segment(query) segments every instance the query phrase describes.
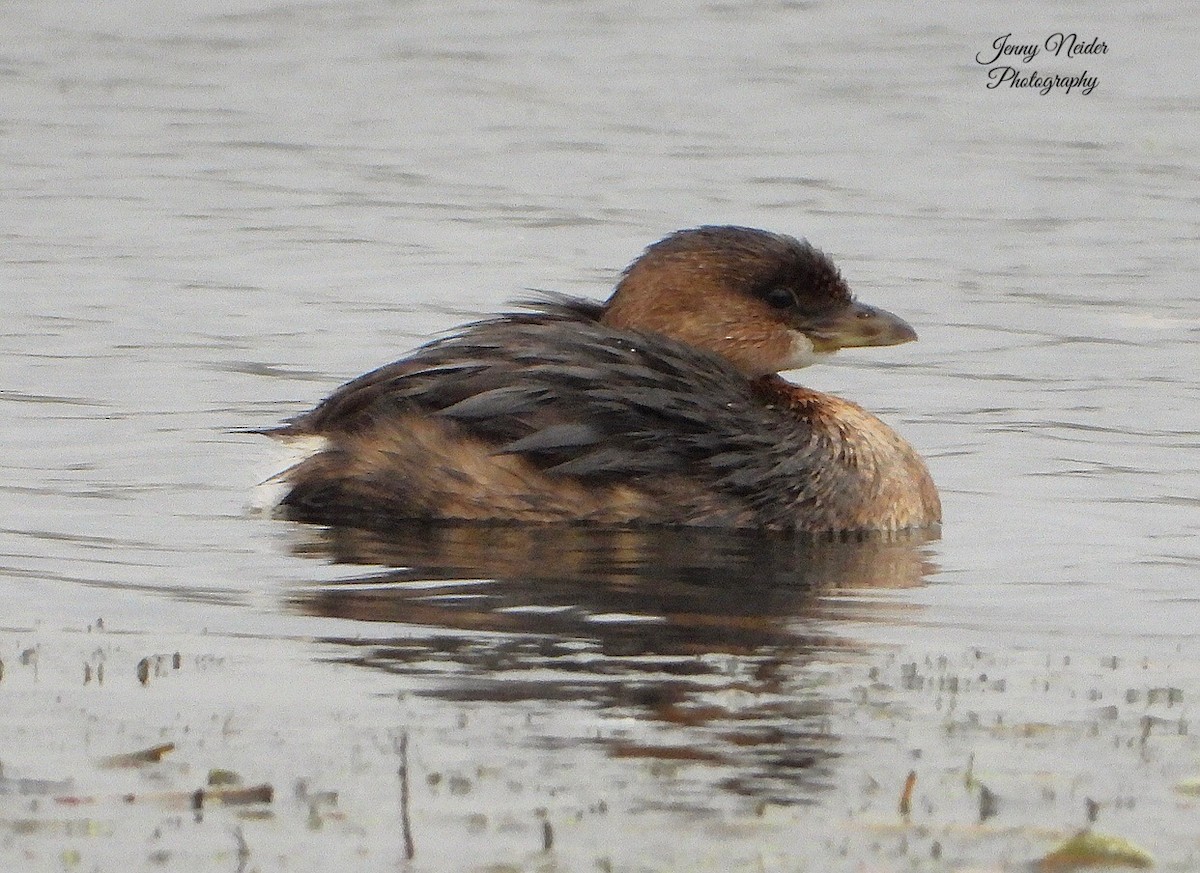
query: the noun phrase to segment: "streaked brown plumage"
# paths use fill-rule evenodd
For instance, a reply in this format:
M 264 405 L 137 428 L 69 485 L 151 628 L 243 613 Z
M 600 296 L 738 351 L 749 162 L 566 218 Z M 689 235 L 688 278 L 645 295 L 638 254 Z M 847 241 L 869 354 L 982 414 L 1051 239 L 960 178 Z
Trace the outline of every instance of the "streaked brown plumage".
M 744 227 L 708 227 L 675 233 L 651 247 L 627 271 L 605 305 L 558 297 L 531 304 L 528 310 L 484 321 L 348 383 L 311 411 L 267 433 L 283 439 L 322 437 L 323 449 L 280 475 L 289 488 L 281 504 L 289 516 L 311 522 L 378 527 L 410 519 L 503 523 L 585 523 L 608 526 L 699 525 L 839 534 L 936 528 L 942 517 L 937 492 L 922 460 L 906 442 L 879 419 L 849 401 L 793 385 L 775 374 L 846 346 L 889 345 L 917 338 L 897 316 L 855 302 L 829 258 L 803 241 Z

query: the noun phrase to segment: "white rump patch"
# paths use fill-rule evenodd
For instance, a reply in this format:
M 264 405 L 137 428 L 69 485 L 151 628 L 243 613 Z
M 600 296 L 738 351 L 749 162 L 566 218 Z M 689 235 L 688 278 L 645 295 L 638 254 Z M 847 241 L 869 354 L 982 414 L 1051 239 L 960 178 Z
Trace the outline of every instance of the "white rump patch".
M 283 460 L 272 464 L 272 470 L 282 466 L 279 470 L 263 479 L 259 476 L 260 480 L 251 492 L 248 509 L 255 514 L 269 514 L 274 511 L 290 487 L 287 476 L 295 467 L 314 455 L 328 448 L 329 442 L 326 437 L 318 435 L 301 435 L 301 436 L 282 438 L 279 443 L 284 449 Z

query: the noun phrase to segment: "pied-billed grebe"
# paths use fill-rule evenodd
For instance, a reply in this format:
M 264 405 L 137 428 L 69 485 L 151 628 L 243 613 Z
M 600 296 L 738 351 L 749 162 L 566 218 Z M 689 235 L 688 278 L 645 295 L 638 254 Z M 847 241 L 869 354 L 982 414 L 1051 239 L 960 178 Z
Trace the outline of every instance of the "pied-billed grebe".
M 342 386 L 316 408 L 266 433 L 286 441 L 319 437 L 319 450 L 277 477 L 288 489 L 281 503 L 288 516 L 310 522 L 378 527 L 404 520 L 534 523 L 589 523 L 608 526 L 687 525 L 770 529 L 831 534 L 935 528 L 942 518 L 939 497 L 925 465 L 909 444 L 875 416 L 846 400 L 793 385 L 775 374 L 805 366 L 842 347 L 894 345 L 917 339 L 911 327 L 895 315 L 854 301 L 845 282 L 828 257 L 803 240 L 744 227 L 712 226 L 676 232 L 650 247 L 624 273 L 606 304 L 557 297 L 531 304 L 526 311 L 479 322 Z

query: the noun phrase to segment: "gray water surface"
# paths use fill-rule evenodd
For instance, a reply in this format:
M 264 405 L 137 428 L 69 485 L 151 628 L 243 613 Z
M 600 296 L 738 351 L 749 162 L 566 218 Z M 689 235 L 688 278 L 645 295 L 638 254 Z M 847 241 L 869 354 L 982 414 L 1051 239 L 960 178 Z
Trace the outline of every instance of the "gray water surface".
M 393 739 L 408 729 L 414 758 L 418 870 L 556 864 L 567 869 L 824 869 L 857 863 L 1015 869 L 1085 822 L 1085 798 L 1101 804 L 1097 826 L 1136 840 L 1173 870 L 1199 865 L 1192 806 L 1174 783 L 1200 771 L 1200 749 L 1185 729 L 1200 694 L 1198 335 L 1200 80 L 1194 61 L 1200 17 L 1186 2 L 1139 13 L 1082 3 L 982 5 L 940 13 L 903 3 L 314 3 L 203 0 L 190 3 L 12 3 L 0 10 L 0 695 L 3 776 L 66 781 L 103 799 L 155 785 L 190 791 L 210 768 L 232 767 L 277 789 L 269 818 L 195 820 L 166 806 L 98 802 L 98 828 L 0 798 L 0 851 L 31 869 L 230 868 L 236 826 L 259 869 L 394 869 L 400 858 Z M 861 402 L 900 429 L 926 457 L 946 503 L 943 539 L 887 555 L 763 555 L 736 543 L 566 544 L 554 555 L 520 543 L 455 543 L 452 557 L 329 538 L 252 511 L 252 488 L 282 463 L 267 441 L 240 432 L 303 411 L 343 381 L 537 287 L 603 298 L 623 265 L 667 231 L 704 223 L 741 223 L 806 237 L 832 254 L 861 299 L 902 314 L 922 335 L 918 345 L 852 352 L 791 377 Z M 976 56 L 1004 34 L 1036 43 L 1063 29 L 1105 41 L 1107 53 L 1016 65 L 1098 78 L 1091 94 L 992 88 Z M 95 768 L 96 757 L 169 741 L 184 764 L 122 779 Z M 998 819 L 979 824 L 977 795 L 961 787 L 971 759 L 1004 799 Z M 140 658 L 178 651 L 189 679 L 137 682 Z M 907 824 L 896 817 L 896 797 L 911 768 L 925 800 Z M 292 790 L 301 778 L 339 792 L 337 817 Z M 103 689 L 84 665 L 110 664 Z

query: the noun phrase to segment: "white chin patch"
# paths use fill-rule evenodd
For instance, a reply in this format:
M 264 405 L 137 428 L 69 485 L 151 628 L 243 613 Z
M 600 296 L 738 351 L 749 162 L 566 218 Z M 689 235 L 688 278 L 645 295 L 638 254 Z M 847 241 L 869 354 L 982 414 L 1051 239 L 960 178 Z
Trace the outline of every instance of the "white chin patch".
M 823 353 L 815 352 L 811 340 L 803 333 L 796 331 L 790 331 L 791 339 L 791 346 L 790 353 L 785 366 L 780 369 L 787 370 L 804 368 L 824 360 L 830 356 L 833 352 Z

